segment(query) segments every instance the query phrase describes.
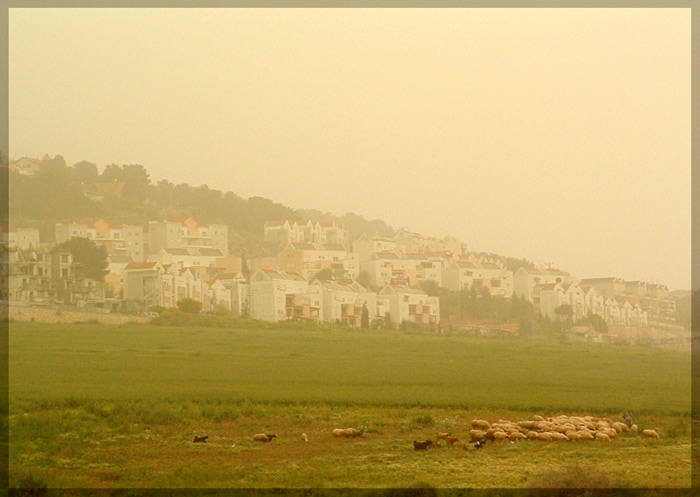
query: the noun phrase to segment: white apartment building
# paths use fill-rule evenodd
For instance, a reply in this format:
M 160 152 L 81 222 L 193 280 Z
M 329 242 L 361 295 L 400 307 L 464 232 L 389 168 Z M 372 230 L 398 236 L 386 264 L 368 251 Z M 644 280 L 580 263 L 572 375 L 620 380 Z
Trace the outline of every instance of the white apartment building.
M 321 320 L 328 322 L 340 322 L 350 326 L 361 327 L 362 307 L 367 307 L 370 322 L 377 314 L 377 295 L 373 292 L 369 291 L 355 281 L 348 283 L 326 280 L 315 280 L 309 285 L 309 289 L 316 288 L 315 293 L 322 296 L 322 307 Z
M 498 296 L 508 298 L 512 297 L 514 281 L 513 273 L 505 268 L 500 262 L 477 262 L 478 258 L 461 258 L 460 260 L 450 263 L 442 273 L 442 286 L 453 291 L 460 291 L 473 288 L 487 288 L 492 296 Z
M 144 261 L 146 256 L 143 227 L 134 225 L 118 225 L 102 219 L 94 221 L 89 221 L 65 223 L 59 223 L 55 225 L 56 242 L 59 244 L 79 237 L 91 239 L 96 245 L 104 247 L 109 255 L 128 256 L 138 262 Z
M 529 269 L 524 267 L 520 267 L 513 276 L 513 290 L 516 296 L 527 300 L 533 303 L 533 290 L 536 285 L 541 284 L 549 284 L 558 282 L 567 283 L 571 281 L 571 277 L 568 273 L 555 269 Z
M 218 259 L 222 259 L 223 255 L 219 249 L 208 248 L 198 247 L 200 248 L 190 247 L 188 248 L 161 248 L 157 254 L 149 256 L 149 260 L 157 262 L 161 264 L 177 264 L 183 267 L 216 267 Z
M 428 296 L 426 292 L 419 288 L 402 285 L 387 285 L 378 293 L 378 298 L 384 298 L 388 300 L 389 308 L 389 313 L 393 322 L 399 324 L 405 321 L 421 324 L 438 324 L 440 321 L 440 306 L 439 297 L 434 297 Z
M 293 272 L 288 272 L 276 269 L 260 269 L 252 274 L 249 281 L 249 309 L 250 317 L 256 319 L 275 322 L 294 318 L 294 306 L 301 307 L 303 312 L 303 302 L 296 302 L 294 295 L 303 295 L 308 293 L 308 283 L 300 274 Z M 310 302 L 309 307 L 313 305 L 317 310 L 316 317 L 320 320 L 319 312 L 321 305 L 319 295 L 316 302 Z
M 579 320 L 586 316 L 591 309 L 587 306 L 586 296 L 584 290 L 575 282 L 569 283 L 549 283 L 536 285 L 533 290 L 533 295 L 534 311 L 548 316 L 552 319 L 557 319 L 555 309 L 561 305 L 570 305 L 573 313 L 572 318 L 574 321 Z
M 364 233 L 353 242 L 353 248 L 352 252 L 358 254 L 360 262 L 361 263 L 372 259 L 375 253 L 389 252 L 393 252 L 397 250 L 397 244 L 395 240 L 377 235 L 371 235 Z
M 291 220 L 276 220 L 266 222 L 263 229 L 265 241 L 280 245 L 284 245 L 290 243 L 307 243 L 336 244 L 343 245 L 349 241 L 348 232 L 339 224 L 335 222 L 289 221 Z
M 214 249 L 219 250 L 223 257 L 228 257 L 229 253 L 228 236 L 228 226 L 220 224 L 204 224 L 191 217 L 184 220 L 178 220 L 150 221 L 149 226 L 150 254 L 156 254 L 163 248 L 181 248 Z
M 0 233 L 2 237 L 0 242 L 11 249 L 18 249 L 22 250 L 37 249 L 40 243 L 39 230 L 35 228 L 28 228 L 16 227 L 12 225 L 0 225 Z
M 325 269 L 330 269 L 336 279 L 356 279 L 360 273 L 360 267 L 358 255 L 350 252 L 342 245 L 326 243 L 327 244 L 300 242 L 288 242 L 278 254 L 277 266 L 284 271 L 293 271 L 302 275 L 305 279 L 310 280 L 315 277 L 318 272 Z

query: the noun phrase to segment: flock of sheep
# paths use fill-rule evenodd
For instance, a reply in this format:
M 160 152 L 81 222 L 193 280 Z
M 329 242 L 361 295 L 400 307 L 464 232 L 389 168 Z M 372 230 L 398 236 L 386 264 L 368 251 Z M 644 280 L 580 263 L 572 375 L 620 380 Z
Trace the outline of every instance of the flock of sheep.
M 613 421 L 607 418 L 588 416 L 561 416 L 546 418 L 536 415 L 530 420 L 513 422 L 508 420 L 499 420 L 493 423 L 479 419 L 472 420 L 469 435 L 469 443 L 461 443 L 465 449 L 473 448 L 480 449 L 489 441 L 494 442 L 504 440 L 514 443 L 520 440 L 561 441 L 576 441 L 597 440 L 611 442 L 615 437 L 622 436 L 627 432 L 638 433 L 638 426 L 631 423 L 631 415 L 625 414 L 626 423 Z M 413 450 L 420 451 L 441 447 L 440 440 L 444 440 L 447 445 L 454 446 L 460 441 L 449 432 L 437 432 L 435 440 L 413 441 Z M 365 431 L 352 428 L 337 428 L 330 431 L 334 438 L 352 438 L 363 437 Z M 259 433 L 252 436 L 253 441 L 267 443 L 276 438 L 276 434 Z M 646 429 L 641 432 L 643 437 L 659 439 L 658 431 Z M 206 443 L 207 437 L 195 437 L 194 443 Z M 301 439 L 308 443 L 309 437 L 302 432 Z
M 535 415 L 532 420 L 514 422 L 507 420 L 500 420 L 492 424 L 485 420 L 476 419 L 472 420 L 469 434 L 470 444 L 463 443 L 464 448 L 471 446 L 481 448 L 486 441 L 492 441 L 507 440 L 513 443 L 525 439 L 545 441 L 578 441 L 593 440 L 610 441 L 618 436 L 622 436 L 627 432 L 638 433 L 638 428 L 636 424 L 617 422 L 604 418 L 589 416 L 580 417 L 563 415 L 546 419 L 541 416 Z M 414 450 L 425 450 L 429 448 L 440 447 L 439 439 L 443 439 L 452 447 L 459 440 L 451 436 L 451 433 L 436 433 L 436 440 L 414 441 Z M 660 438 L 656 430 L 646 429 L 642 431 L 642 436 L 650 438 Z

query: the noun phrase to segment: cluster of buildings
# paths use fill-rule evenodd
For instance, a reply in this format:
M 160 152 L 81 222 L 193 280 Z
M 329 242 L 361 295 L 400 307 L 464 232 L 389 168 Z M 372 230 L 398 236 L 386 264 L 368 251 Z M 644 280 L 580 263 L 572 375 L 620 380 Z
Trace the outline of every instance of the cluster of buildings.
M 522 267 L 514 274 L 514 294 L 533 303 L 534 312 L 557 319 L 556 309 L 564 304 L 570 306 L 573 320 L 578 320 L 590 314 L 600 315 L 608 325 L 637 326 L 671 326 L 675 321 L 675 301 L 670 297 L 667 285 L 636 281 L 627 281 L 618 277 L 592 278 L 577 280 L 568 273 L 553 269 L 529 269 Z
M 112 297 L 138 302 L 147 308 L 176 306 L 178 301 L 188 297 L 202 303 L 203 312 L 217 310 L 268 321 L 297 320 L 340 322 L 359 327 L 364 317 L 372 325 L 407 322 L 430 325 L 440 323 L 440 298 L 428 296 L 420 285 L 429 281 L 452 292 L 475 288 L 506 299 L 515 295 L 532 303 L 535 311 L 556 320 L 558 307 L 569 305 L 574 321 L 595 313 L 611 325 L 645 326 L 672 323 L 675 306 L 665 285 L 611 278 L 576 279 L 568 273 L 550 268 L 520 268 L 513 274 L 500 259 L 467 251 L 464 244 L 452 238 L 437 239 L 401 229 L 391 237 L 364 233 L 352 241 L 344 227 L 334 222 L 268 221 L 263 228 L 265 240 L 279 247 L 275 256 L 243 260 L 229 253 L 228 226 L 217 224 L 204 224 L 193 218 L 181 220 L 171 219 L 150 222 L 147 227 L 113 223 L 102 219 L 56 224 L 54 244 L 41 244 L 38 229 L 7 227 L 2 233 L 2 245 L 9 254 L 1 276 L 9 279 L 9 295 L 0 295 L 2 301 L 92 303 Z M 109 264 L 104 282 L 79 280 L 71 254 L 55 246 L 76 237 L 88 238 L 106 250 Z

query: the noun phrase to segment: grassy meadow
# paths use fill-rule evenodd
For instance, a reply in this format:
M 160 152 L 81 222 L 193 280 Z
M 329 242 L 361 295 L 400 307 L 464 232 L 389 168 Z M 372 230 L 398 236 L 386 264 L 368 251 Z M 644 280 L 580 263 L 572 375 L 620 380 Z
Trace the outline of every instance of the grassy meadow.
M 586 480 L 580 485 L 635 487 L 687 487 L 690 483 L 690 354 L 651 348 L 545 341 L 502 340 L 474 337 L 358 331 L 326 327 L 244 325 L 234 328 L 212 328 L 133 325 L 48 324 L 10 323 L 10 486 L 89 487 L 401 487 L 420 484 L 441 487 L 522 487 L 556 479 L 552 472 L 564 468 L 604 480 Z M 630 408 L 640 428 L 656 428 L 662 438 L 656 441 L 630 435 L 605 444 L 599 442 L 571 443 L 491 443 L 481 450 L 445 447 L 424 453 L 412 451 L 412 440 L 428 438 L 445 429 L 465 442 L 472 418 L 523 420 L 535 415 L 596 415 L 619 419 Z M 364 427 L 366 435 L 358 439 L 334 439 L 329 433 L 334 427 Z M 279 435 L 269 444 L 255 444 L 249 436 L 262 431 Z M 191 444 L 194 434 L 210 436 L 207 444 Z M 308 443 L 301 440 L 302 431 L 310 437 Z

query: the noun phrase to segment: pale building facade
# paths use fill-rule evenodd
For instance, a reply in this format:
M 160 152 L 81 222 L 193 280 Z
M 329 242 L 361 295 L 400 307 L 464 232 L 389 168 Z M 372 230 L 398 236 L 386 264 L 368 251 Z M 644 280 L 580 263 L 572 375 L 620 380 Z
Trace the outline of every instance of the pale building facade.
M 229 253 L 228 232 L 228 226 L 220 224 L 204 224 L 191 217 L 184 220 L 175 220 L 153 221 L 149 222 L 150 254 L 156 254 L 163 248 L 181 248 L 216 249 L 220 251 L 222 257 L 228 257 Z
M 102 218 L 95 221 L 61 223 L 55 224 L 56 243 L 60 244 L 74 238 L 87 238 L 91 240 L 97 245 L 105 248 L 108 255 L 127 256 L 138 262 L 144 262 L 146 255 L 146 251 L 143 227 L 135 225 L 120 225 L 108 222 Z

